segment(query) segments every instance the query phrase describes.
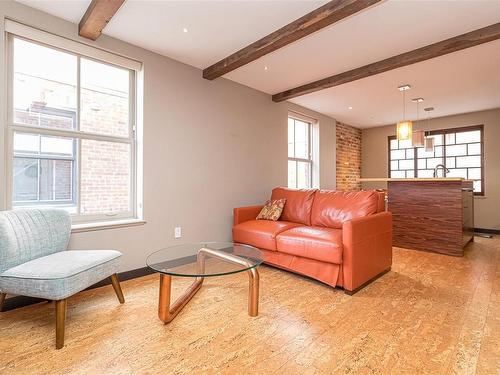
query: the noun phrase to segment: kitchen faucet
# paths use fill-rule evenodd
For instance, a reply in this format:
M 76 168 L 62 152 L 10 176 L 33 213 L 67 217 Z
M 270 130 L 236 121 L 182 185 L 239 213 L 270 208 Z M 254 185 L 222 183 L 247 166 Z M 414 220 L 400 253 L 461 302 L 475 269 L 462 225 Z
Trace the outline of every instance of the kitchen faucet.
M 438 171 L 439 169 L 443 169 L 443 177 L 446 177 L 446 173 L 448 173 L 451 171 L 443 164 L 439 164 L 434 168 L 433 177 L 436 178 L 438 177 Z

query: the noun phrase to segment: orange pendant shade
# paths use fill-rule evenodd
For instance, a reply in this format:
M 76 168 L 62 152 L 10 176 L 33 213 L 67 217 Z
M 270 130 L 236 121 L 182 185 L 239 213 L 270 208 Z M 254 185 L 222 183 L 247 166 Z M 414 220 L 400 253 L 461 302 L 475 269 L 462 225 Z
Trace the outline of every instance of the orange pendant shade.
M 412 138 L 412 131 L 413 125 L 411 121 L 402 121 L 397 123 L 397 139 L 401 141 L 402 140 L 411 140 Z

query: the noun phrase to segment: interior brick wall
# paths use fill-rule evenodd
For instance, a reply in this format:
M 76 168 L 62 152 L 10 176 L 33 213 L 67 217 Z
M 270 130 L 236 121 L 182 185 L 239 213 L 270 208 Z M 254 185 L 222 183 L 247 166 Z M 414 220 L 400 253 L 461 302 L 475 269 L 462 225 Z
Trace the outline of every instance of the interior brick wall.
M 361 142 L 362 132 L 360 129 L 344 124 L 337 122 L 336 127 L 336 186 L 337 190 L 361 190 L 361 184 L 357 181 L 361 176 Z

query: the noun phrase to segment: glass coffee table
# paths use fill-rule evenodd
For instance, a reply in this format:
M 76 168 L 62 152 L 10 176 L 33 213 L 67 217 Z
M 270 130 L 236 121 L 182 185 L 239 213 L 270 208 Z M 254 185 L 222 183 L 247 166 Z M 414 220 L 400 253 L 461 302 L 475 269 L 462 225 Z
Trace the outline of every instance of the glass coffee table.
M 211 243 L 200 243 L 186 244 L 168 247 L 155 252 L 149 255 L 146 262 L 147 266 L 160 274 L 160 284 L 158 314 L 161 321 L 166 324 L 172 321 L 176 316 L 201 287 L 205 277 L 220 276 L 241 272 L 247 272 L 249 276 L 249 287 L 248 314 L 253 317 L 258 316 L 259 290 L 259 276 L 257 268 L 263 261 L 262 254 L 260 250 L 252 246 L 232 243 L 213 242 Z M 171 305 L 172 276 L 196 278 L 189 288 Z

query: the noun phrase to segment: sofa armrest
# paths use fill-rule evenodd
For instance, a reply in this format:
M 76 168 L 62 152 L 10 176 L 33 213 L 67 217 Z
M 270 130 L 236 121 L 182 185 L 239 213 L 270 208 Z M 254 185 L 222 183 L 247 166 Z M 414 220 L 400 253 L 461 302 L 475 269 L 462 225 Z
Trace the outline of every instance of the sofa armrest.
M 233 225 L 236 225 L 246 221 L 253 220 L 256 218 L 264 206 L 265 205 L 254 205 L 256 206 L 251 206 L 235 208 L 233 210 L 234 218 Z
M 353 219 L 344 223 L 342 228 L 343 246 L 343 286 L 346 291 L 353 292 L 357 289 L 363 286 L 380 274 L 390 269 L 392 264 L 392 214 L 389 212 L 383 212 L 365 217 Z

